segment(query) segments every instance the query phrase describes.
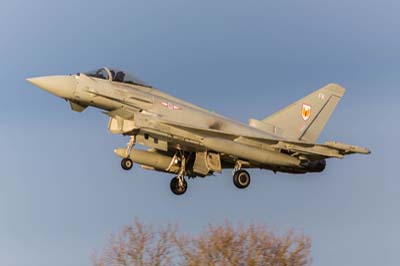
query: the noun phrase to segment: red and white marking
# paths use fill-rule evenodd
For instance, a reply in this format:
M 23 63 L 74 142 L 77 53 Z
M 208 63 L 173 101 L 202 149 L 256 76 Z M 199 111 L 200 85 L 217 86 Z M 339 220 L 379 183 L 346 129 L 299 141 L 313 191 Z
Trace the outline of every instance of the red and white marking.
M 182 108 L 181 107 L 174 104 L 170 102 L 161 101 L 161 103 L 160 101 L 161 105 L 171 110 L 182 110 Z

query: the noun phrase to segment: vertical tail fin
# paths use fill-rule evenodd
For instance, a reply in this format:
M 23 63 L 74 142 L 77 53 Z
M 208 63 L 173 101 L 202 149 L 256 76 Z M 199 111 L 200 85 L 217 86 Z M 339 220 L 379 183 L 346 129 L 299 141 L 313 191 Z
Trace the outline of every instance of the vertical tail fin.
M 326 124 L 338 103 L 344 94 L 346 89 L 336 84 L 329 84 L 324 87 L 314 92 L 268 117 L 263 120 L 263 123 L 279 129 L 280 136 L 284 138 L 314 142 L 316 141 Z

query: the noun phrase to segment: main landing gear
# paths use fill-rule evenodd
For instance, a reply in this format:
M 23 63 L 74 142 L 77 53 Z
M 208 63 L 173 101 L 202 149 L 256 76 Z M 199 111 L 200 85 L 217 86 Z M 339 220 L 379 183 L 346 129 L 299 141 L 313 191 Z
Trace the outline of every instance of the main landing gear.
M 187 188 L 187 183 L 185 179 L 186 171 L 185 166 L 186 168 L 186 159 L 183 153 L 180 157 L 180 161 L 181 165 L 180 166 L 180 170 L 178 176 L 177 176 L 173 178 L 172 179 L 170 183 L 170 188 L 172 192 L 176 195 L 182 195 L 186 192 Z M 175 160 L 176 155 L 175 155 L 173 160 Z
M 172 177 L 170 184 L 170 188 L 172 192 L 176 195 L 182 195 L 186 192 L 187 188 L 187 183 L 185 179 L 183 178 L 179 178 L 178 176 L 173 178 Z
M 235 167 L 233 171 L 233 182 L 236 187 L 240 189 L 242 189 L 246 188 L 250 185 L 251 177 L 250 179 L 250 174 L 246 171 L 241 169 L 241 165 L 240 161 L 237 161 Z
M 247 171 L 243 170 L 239 170 L 234 173 L 233 178 L 234 185 L 238 188 L 241 189 L 247 188 L 249 186 L 251 178 L 250 179 L 250 175 Z

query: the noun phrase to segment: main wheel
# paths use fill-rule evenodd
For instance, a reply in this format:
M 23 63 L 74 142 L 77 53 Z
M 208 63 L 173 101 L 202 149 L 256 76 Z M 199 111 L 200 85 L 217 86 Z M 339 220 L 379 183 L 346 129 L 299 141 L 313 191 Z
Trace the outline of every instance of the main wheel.
M 250 175 L 247 171 L 243 170 L 240 170 L 236 172 L 235 173 L 233 176 L 233 181 L 235 186 L 240 189 L 243 189 L 249 186 L 251 178 L 250 179 Z
M 121 163 L 121 167 L 125 170 L 130 170 L 133 166 L 133 164 L 132 160 L 128 158 L 123 158 L 125 159 L 122 159 Z
M 179 178 L 177 177 L 173 177 L 175 178 L 171 179 L 170 186 L 171 191 L 176 195 L 181 195 L 185 193 L 187 189 L 187 183 L 185 179 L 183 179 L 183 183 L 181 186 L 179 183 Z

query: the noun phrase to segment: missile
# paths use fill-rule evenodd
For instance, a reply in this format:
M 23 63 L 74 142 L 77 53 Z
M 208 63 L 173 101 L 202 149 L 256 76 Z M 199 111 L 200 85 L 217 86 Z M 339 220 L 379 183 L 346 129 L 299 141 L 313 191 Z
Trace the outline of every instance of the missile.
M 127 148 L 119 148 L 114 150 L 114 153 L 118 156 L 122 158 L 130 158 L 134 162 L 148 168 L 153 168 L 157 170 L 169 172 L 174 173 L 178 173 L 180 169 L 179 164 L 174 158 L 160 153 L 155 151 L 149 151 L 134 149 L 132 149 L 130 154 L 127 154 Z
M 269 165 L 274 165 L 290 167 L 295 167 L 300 165 L 300 159 L 296 158 L 289 155 L 267 150 L 263 150 L 246 145 L 242 144 L 229 140 L 217 138 L 204 138 L 202 144 L 208 149 L 223 153 L 230 154 L 239 158 L 247 160 L 253 162 Z

